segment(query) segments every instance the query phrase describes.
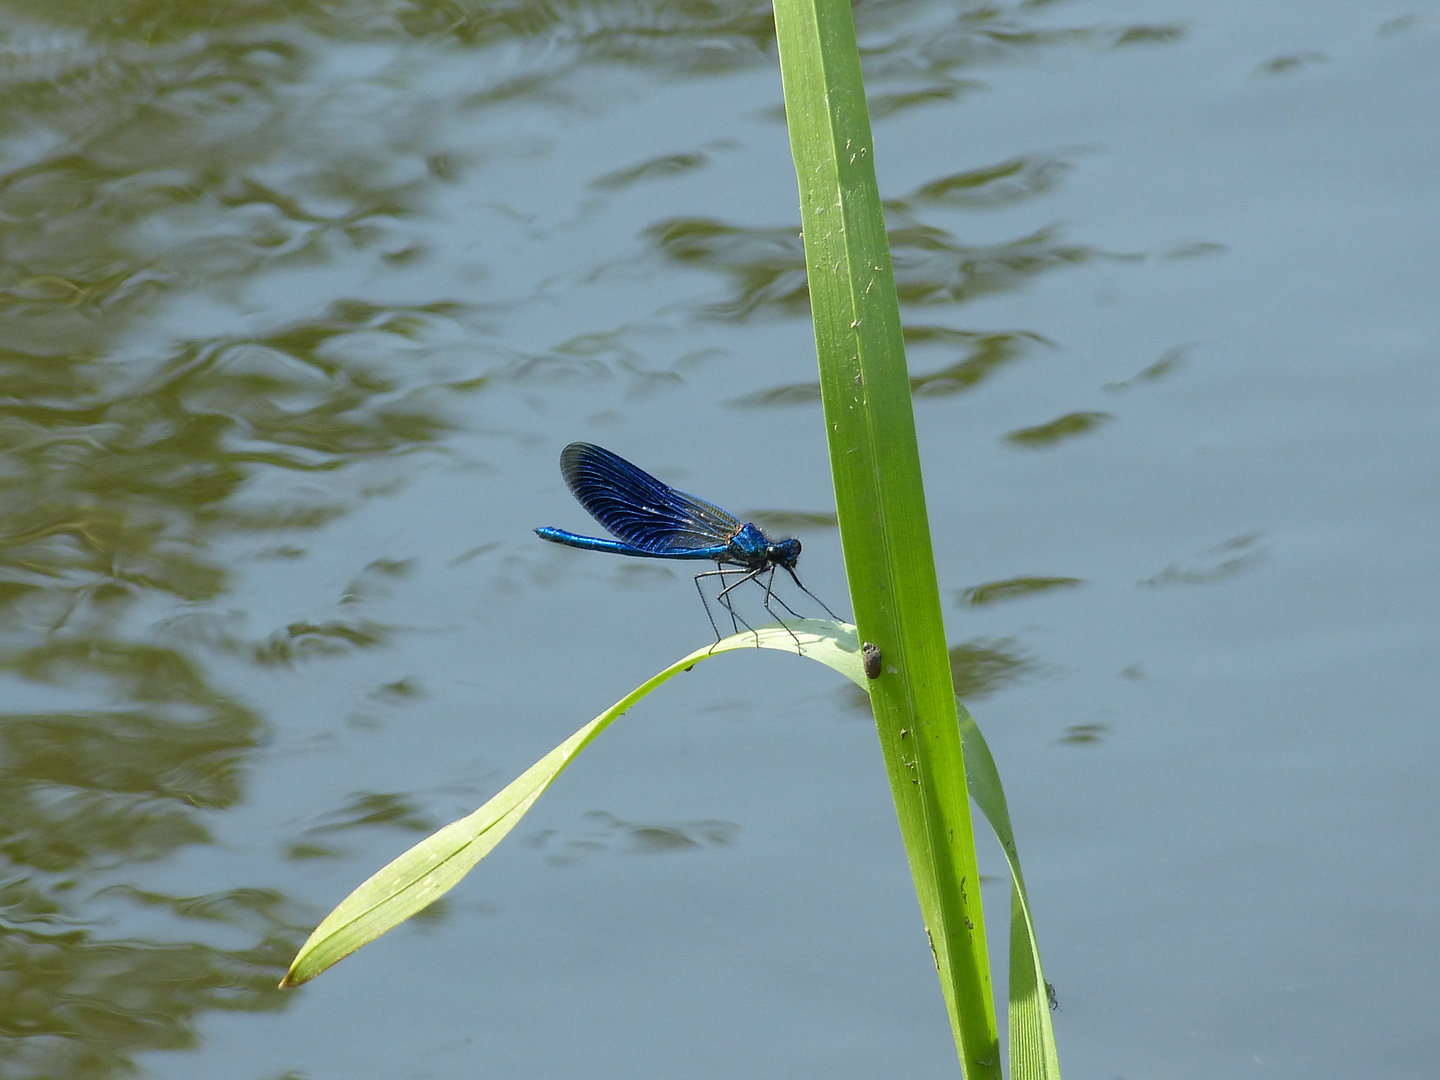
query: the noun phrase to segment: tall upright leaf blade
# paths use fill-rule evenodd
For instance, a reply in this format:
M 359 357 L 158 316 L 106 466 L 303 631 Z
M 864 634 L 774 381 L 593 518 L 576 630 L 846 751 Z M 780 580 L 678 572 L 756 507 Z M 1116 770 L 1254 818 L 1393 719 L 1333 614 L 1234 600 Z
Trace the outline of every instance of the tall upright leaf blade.
M 788 123 L 800 194 L 808 279 L 841 538 L 860 637 L 880 647 L 884 668 L 871 687 L 872 706 L 910 865 L 966 1077 L 1001 1077 L 1001 1064 L 961 741 L 925 504 L 896 290 L 873 162 L 873 145 L 849 0 L 775 0 L 775 13 Z

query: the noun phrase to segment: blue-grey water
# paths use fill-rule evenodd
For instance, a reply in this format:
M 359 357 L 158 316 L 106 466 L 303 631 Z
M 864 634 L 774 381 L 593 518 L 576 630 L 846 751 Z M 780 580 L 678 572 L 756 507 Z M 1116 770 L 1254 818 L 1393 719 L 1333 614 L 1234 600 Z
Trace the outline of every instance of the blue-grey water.
M 428 831 L 472 809 L 597 712 L 711 635 L 687 570 L 544 545 L 533 526 L 588 527 L 555 465 L 566 441 L 596 440 L 682 487 L 803 540 L 805 584 L 846 613 L 770 12 L 761 2 L 338 0 L 327 3 L 8 0 L 0 25 L 0 1076 L 29 1079 L 954 1077 L 959 1072 L 867 711 L 830 671 L 775 653 L 726 655 L 665 686 L 595 743 L 491 858 L 439 905 L 298 991 L 273 989 L 301 940 L 350 888 Z M 1046 965 L 1064 1075 L 1099 1080 L 1431 1078 L 1437 1068 L 1440 708 L 1440 302 L 1440 4 L 914 0 L 858 6 L 956 683 L 988 737 L 1006 783 Z M 997 848 L 985 845 L 993 955 L 1003 968 L 1007 890 Z

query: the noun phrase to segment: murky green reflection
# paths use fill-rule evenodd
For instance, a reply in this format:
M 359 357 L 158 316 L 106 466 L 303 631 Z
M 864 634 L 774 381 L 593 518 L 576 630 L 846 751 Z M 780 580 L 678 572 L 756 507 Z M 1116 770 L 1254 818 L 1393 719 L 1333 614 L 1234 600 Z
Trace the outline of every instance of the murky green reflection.
M 921 324 L 907 326 L 904 332 L 912 370 L 924 363 L 932 352 L 961 350 L 959 358 L 937 369 L 924 370 L 910 377 L 911 389 L 918 397 L 937 397 L 960 393 L 974 389 L 1003 368 L 1021 359 L 1036 345 L 1049 343 L 1039 335 L 1028 331 L 1014 331 L 982 333 Z M 820 387 L 817 381 L 772 387 L 734 399 L 730 404 L 740 407 L 784 406 L 820 402 Z
M 1096 410 L 1070 413 L 1043 424 L 1017 430 L 1007 434 L 1006 439 L 1016 445 L 1032 448 L 1048 447 L 1092 432 L 1115 419 L 1113 415 Z
M 963 702 L 976 702 L 1042 670 L 1040 665 L 1014 638 L 982 639 L 968 641 L 951 647 L 949 653 L 953 684 L 957 695 Z M 857 709 L 868 712 L 870 708 L 868 695 L 858 688 L 846 687 L 847 700 Z
M 991 582 L 965 589 L 960 592 L 961 601 L 973 606 L 983 606 L 1051 591 L 1073 589 L 1083 584 L 1083 580 L 1072 577 L 1048 577 L 1026 576 Z
M 279 1008 L 273 977 L 303 934 L 300 915 L 281 893 L 268 889 L 241 889 L 194 897 L 167 896 L 115 877 L 145 881 L 144 867 L 190 845 L 211 843 L 208 813 L 234 805 L 243 795 L 243 763 L 262 732 L 258 716 L 208 682 L 203 667 L 175 650 L 82 631 L 49 633 L 43 643 L 7 650 L 1 670 L 7 681 L 91 690 L 90 696 L 118 703 L 108 708 L 0 713 L 0 963 L 0 1070 L 6 1077 L 94 1077 L 127 1073 L 134 1051 L 192 1045 L 194 1020 L 205 1011 Z M 172 929 L 160 940 L 122 932 L 129 909 L 169 912 Z M 249 943 L 238 947 L 215 944 L 202 924 L 220 924 Z M 11 604 L 6 629 L 15 631 Z
M 355 797 L 352 802 L 329 815 L 327 820 L 305 831 L 301 838 L 285 847 L 286 858 L 298 860 L 334 857 L 345 852 L 337 843 L 338 838 L 357 829 L 389 828 L 412 834 L 426 834 L 435 830 L 440 824 L 418 810 L 409 796 L 381 793 L 365 793 Z
M 1171 564 L 1157 574 L 1144 580 L 1142 584 L 1156 587 L 1178 585 L 1209 585 L 1251 570 L 1265 560 L 1267 554 L 1260 534 L 1251 533 L 1237 536 L 1204 551 L 1181 563 Z
M 953 646 L 949 651 L 955 693 L 964 701 L 977 701 L 998 691 L 1007 685 L 1035 672 L 1039 665 L 1024 652 L 1014 639 L 1006 638 L 996 640 L 978 639 Z
M 283 533 L 287 541 L 348 511 L 346 501 L 284 496 L 284 484 L 253 490 L 264 477 L 343 472 L 436 443 L 450 428 L 423 364 L 386 365 L 376 355 L 414 356 L 428 326 L 450 319 L 454 305 L 384 306 L 321 296 L 312 314 L 257 334 L 171 340 L 149 331 L 189 295 L 204 301 L 267 270 L 321 266 L 335 257 L 402 259 L 411 244 L 400 224 L 436 176 L 412 131 L 406 148 L 357 126 L 353 143 L 295 106 L 316 56 L 285 21 L 253 34 L 267 19 L 305 21 L 304 5 L 9 4 L 0 73 L 0 133 L 8 169 L 0 176 L 0 654 L 0 857 L 0 1073 L 8 1078 L 132 1076 L 136 1053 L 194 1045 L 196 1022 L 210 1010 L 276 1010 L 286 999 L 273 987 L 312 919 L 267 882 L 195 896 L 171 896 L 146 886 L 155 864 L 211 839 L 216 815 L 245 801 L 247 760 L 265 736 L 264 721 L 217 673 L 217 656 L 260 665 L 383 645 L 387 629 L 361 620 L 289 626 L 257 642 L 228 633 L 220 602 L 235 584 L 219 542 L 238 535 Z
M 983 295 L 1017 289 L 1037 275 L 1089 261 L 1101 254 L 1088 246 L 1063 243 L 1052 229 L 1042 229 L 1004 244 L 966 245 L 939 227 L 915 223 L 891 228 L 889 235 L 898 292 L 903 305 L 927 305 L 963 302 Z M 809 314 L 802 241 L 794 227 L 768 228 L 734 226 L 710 219 L 674 219 L 651 226 L 645 234 L 666 259 L 717 271 L 730 279 L 731 297 L 709 305 L 705 312 L 716 319 L 742 319 L 768 309 L 789 316 Z
M 696 851 L 709 847 L 730 846 L 741 831 L 737 824 L 717 820 L 671 823 L 639 823 L 626 821 L 604 811 L 589 811 L 582 816 L 587 824 L 576 830 L 543 829 L 526 838 L 527 845 L 545 852 L 547 862 L 559 866 L 576 866 L 590 857 L 603 854 L 666 855 Z

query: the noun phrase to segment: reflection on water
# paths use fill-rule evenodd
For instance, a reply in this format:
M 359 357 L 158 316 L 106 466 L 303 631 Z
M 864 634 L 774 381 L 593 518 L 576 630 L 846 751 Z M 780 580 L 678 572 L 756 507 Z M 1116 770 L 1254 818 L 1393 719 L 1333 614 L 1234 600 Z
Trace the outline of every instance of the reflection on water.
M 6 604 L 5 682 L 82 689 L 76 698 L 113 705 L 0 713 L 0 849 L 6 861 L 0 896 L 6 932 L 0 936 L 0 968 L 13 974 L 0 985 L 0 1070 L 8 1076 L 106 1076 L 126 1072 L 135 1050 L 191 1045 L 195 1017 L 211 1009 L 254 1010 L 280 1007 L 273 980 L 302 935 L 300 915 L 282 894 L 266 889 L 238 889 L 202 896 L 170 896 L 144 889 L 145 867 L 190 845 L 210 843 L 209 816 L 243 798 L 243 759 L 256 747 L 261 725 L 254 713 L 208 682 L 203 667 L 179 651 L 121 638 L 98 616 L 55 629 L 27 620 L 24 602 Z M 163 940 L 124 933 L 123 926 L 143 908 L 174 916 Z M 248 943 L 239 947 L 214 945 L 201 923 L 222 923 Z M 102 607 L 110 617 L 125 605 L 124 596 L 112 596 Z M 28 647 L 19 640 L 26 622 L 35 632 Z M 7 576 L 23 564 L 7 557 Z M 65 586 L 55 587 L 56 604 L 64 601 Z M 84 585 L 70 589 L 78 607 Z
M 244 889 L 196 897 L 176 897 L 120 886 L 95 893 L 87 907 L 102 911 L 110 900 L 169 914 L 173 931 L 195 941 L 155 941 L 148 938 L 99 935 L 55 901 L 54 891 L 23 879 L 7 883 L 0 892 L 8 923 L 3 947 L 5 970 L 20 975 L 0 998 L 6 1039 L 0 1057 L 7 1077 L 93 1077 L 131 1074 L 130 1055 L 140 1049 L 184 1049 L 194 1044 L 193 1023 L 208 1011 L 257 1011 L 281 1007 L 281 996 L 274 989 L 274 970 L 285 965 L 302 933 L 284 897 L 270 890 Z M 223 948 L 203 942 L 211 936 L 209 924 L 223 924 L 232 937 L 237 930 L 252 942 L 243 948 Z
M 1065 745 L 1092 745 L 1100 742 L 1107 733 L 1109 729 L 1108 725 L 1096 723 L 1071 725 L 1066 728 L 1064 733 L 1058 741 Z
M 1284 74 L 1305 67 L 1329 62 L 1331 58 L 1322 53 L 1311 51 L 1301 53 L 1279 56 L 1266 61 L 1257 68 L 1257 74 L 1268 75 Z
M 926 204 L 967 208 L 985 208 L 999 206 L 1042 194 L 1050 190 L 1069 167 L 1068 163 L 1053 157 L 1036 155 L 1011 159 L 985 168 L 958 173 L 925 183 L 907 198 L 886 201 L 885 209 L 890 214 L 907 213 Z
M 1136 388 L 1144 384 L 1162 379 L 1174 373 L 1185 363 L 1190 348 L 1181 346 L 1169 349 L 1155 362 L 1130 378 L 1120 382 L 1106 384 L 1105 389 L 1114 392 L 1122 392 Z
M 952 678 L 957 696 L 964 702 L 976 701 L 1037 670 L 1038 664 L 1023 651 L 1012 638 L 995 640 L 978 639 L 954 646 L 949 650 Z
M 960 357 L 947 365 L 910 376 L 911 389 L 919 397 L 940 397 L 972 390 L 1003 368 L 1019 360 L 1036 344 L 1051 344 L 1041 336 L 1030 331 L 976 332 L 923 324 L 906 327 L 904 333 L 912 370 L 924 362 L 928 352 L 960 350 Z M 816 403 L 820 402 L 820 387 L 818 381 L 772 387 L 734 399 L 730 404 L 740 407 L 764 407 Z
M 1005 436 L 1009 441 L 1017 445 L 1031 448 L 1046 447 L 1092 432 L 1115 419 L 1111 414 L 1095 411 L 1081 411 L 1067 414 L 1041 425 L 1016 430 Z
M 194 1045 L 196 1020 L 209 1010 L 276 1010 L 286 999 L 273 987 L 312 919 L 279 892 L 262 885 L 180 897 L 145 887 L 155 863 L 213 840 L 214 815 L 246 799 L 246 762 L 265 736 L 263 719 L 219 679 L 210 658 L 222 654 L 261 664 L 383 645 L 386 629 L 361 620 L 291 625 L 256 643 L 237 639 L 216 603 L 235 586 L 235 570 L 217 545 L 228 536 L 283 534 L 275 558 L 295 554 L 294 538 L 347 512 L 348 501 L 290 497 L 265 477 L 336 472 L 432 444 L 450 427 L 422 369 L 388 368 L 376 356 L 413 354 L 430 326 L 452 314 L 451 305 L 387 306 L 321 297 L 311 315 L 255 333 L 155 333 L 154 326 L 186 326 L 185 304 L 205 306 L 264 271 L 321 265 L 339 255 L 402 261 L 410 246 L 399 223 L 435 177 L 419 151 L 381 154 L 361 127 L 340 135 L 294 105 L 315 57 L 297 38 L 224 39 L 215 5 L 116 5 L 112 21 L 95 5 L 29 5 L 54 28 L 34 50 L 15 45 L 0 73 L 6 171 L 0 178 L 0 451 L 0 663 L 8 705 L 0 720 L 0 900 L 6 927 L 0 946 L 0 1073 L 12 1078 L 129 1076 L 137 1052 Z M 223 10 L 245 29 L 294 5 Z M 67 18 L 87 34 L 65 38 Z
M 335 857 L 345 853 L 335 842 L 338 835 L 360 829 L 393 828 L 409 834 L 427 834 L 435 830 L 440 824 L 418 810 L 409 796 L 379 793 L 367 793 L 356 796 L 352 802 L 326 816 L 322 823 L 306 830 L 298 840 L 286 846 L 286 858 L 297 860 Z
M 1016 682 L 1041 670 L 1041 665 L 1034 659 L 1012 638 L 997 639 L 975 639 L 950 647 L 949 654 L 954 690 L 963 703 L 973 703 L 993 694 Z M 848 702 L 857 709 L 869 712 L 870 706 L 868 692 L 848 685 L 845 690 Z
M 602 175 L 591 182 L 591 187 L 601 191 L 618 190 L 643 181 L 666 178 L 705 167 L 708 160 L 706 154 L 684 153 L 666 155 L 646 161 L 634 166 Z
M 604 811 L 589 811 L 583 815 L 588 826 L 570 833 L 554 829 L 542 830 L 527 838 L 528 845 L 546 852 L 546 861 L 555 866 L 574 866 L 595 855 L 613 853 L 641 855 L 674 854 L 700 850 L 707 847 L 726 847 L 735 843 L 741 827 L 729 822 L 713 820 L 661 824 L 628 822 Z
M 902 304 L 927 305 L 965 302 L 983 295 L 1016 289 L 1037 275 L 1097 258 L 1100 253 L 1086 246 L 1063 243 L 1047 228 L 1002 244 L 966 245 L 938 226 L 915 223 L 892 227 L 889 234 L 896 284 Z M 710 219 L 676 219 L 658 223 L 646 230 L 646 235 L 666 259 L 721 272 L 730 280 L 732 296 L 709 306 L 705 313 L 719 319 L 743 319 L 768 309 L 786 315 L 808 315 L 808 291 L 805 278 L 803 242 L 795 227 L 767 228 L 730 225 Z
M 1171 564 L 1141 584 L 1154 586 L 1211 584 L 1251 570 L 1264 559 L 1266 553 L 1260 542 L 1260 534 L 1243 534 L 1204 551 L 1184 563 Z
M 1082 580 L 1074 577 L 1019 577 L 968 588 L 960 593 L 961 602 L 974 606 L 982 606 L 1052 591 L 1073 589 L 1083 584 Z
M 505 366 L 453 374 L 430 361 L 454 339 L 481 353 L 470 306 L 394 282 L 427 256 L 426 234 L 414 224 L 440 192 L 462 183 L 488 152 L 444 143 L 434 96 L 455 112 L 562 106 L 585 97 L 571 82 L 582 66 L 627 65 L 686 79 L 774 64 L 771 5 L 753 0 L 679 6 L 643 0 L 489 3 L 467 0 L 384 0 L 327 4 L 16 0 L 0 20 L 0 667 L 8 710 L 0 714 L 0 971 L 0 1073 L 9 1078 L 130 1076 L 138 1053 L 193 1045 L 206 1011 L 279 1009 L 288 999 L 272 989 L 313 918 L 266 882 L 185 897 L 146 888 L 157 863 L 212 843 L 217 815 L 245 802 L 247 769 L 269 721 L 244 701 L 234 673 L 387 648 L 395 629 L 358 615 L 294 623 L 250 637 L 233 543 L 242 540 L 254 559 L 299 560 L 308 534 L 347 515 L 364 499 L 356 473 L 443 446 L 458 425 L 455 403 L 502 378 L 565 394 L 564 373 L 627 370 L 645 385 L 675 382 L 674 372 L 650 370 L 607 325 Z M 939 177 L 888 203 L 901 296 L 911 307 L 955 304 L 1102 256 L 1045 228 L 996 244 L 972 244 L 933 218 L 1038 199 L 1063 179 L 1070 162 L 1055 154 L 1020 157 Z M 944 9 L 896 2 L 858 8 L 878 117 L 954 101 L 978 86 L 982 66 L 1061 45 L 1101 48 L 1170 39 L 1179 28 L 1040 26 L 1035 4 Z M 695 265 L 730 281 L 730 296 L 698 313 L 727 319 L 808 313 L 797 228 L 687 217 L 647 223 L 642 234 L 664 260 Z M 946 355 L 913 383 L 918 394 L 966 391 L 1046 341 L 1031 331 L 952 328 L 929 321 L 910 329 L 912 346 Z M 410 795 L 362 794 L 296 836 L 257 843 L 293 861 L 340 856 L 339 835 L 358 828 L 431 829 Z M 729 843 L 734 827 L 720 821 L 644 826 L 607 818 L 580 837 L 549 842 L 562 860 L 600 848 L 651 852 Z M 1026 672 L 1031 662 L 1006 640 L 953 649 L 957 691 L 973 699 Z M 706 153 L 677 149 L 593 180 L 596 193 L 685 176 L 707 166 Z M 346 587 L 343 602 L 357 602 L 404 578 L 406 562 L 380 559 Z M 774 528 L 829 527 L 827 514 L 757 514 Z M 430 70 L 452 62 L 467 75 L 442 91 L 420 85 Z M 742 404 L 815 399 L 805 386 L 773 388 Z M 414 697 L 420 690 L 403 678 L 380 688 L 379 699 Z

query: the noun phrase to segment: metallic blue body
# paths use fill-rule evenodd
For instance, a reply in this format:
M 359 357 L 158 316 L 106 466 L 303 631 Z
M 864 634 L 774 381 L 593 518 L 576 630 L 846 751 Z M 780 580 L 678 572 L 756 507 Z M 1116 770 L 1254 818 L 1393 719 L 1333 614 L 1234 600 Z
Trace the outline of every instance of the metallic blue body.
M 728 599 L 733 589 L 767 571 L 765 606 L 774 600 L 793 615 L 788 605 L 774 596 L 770 584 L 777 569 L 784 569 L 801 590 L 832 612 L 800 583 L 795 571 L 802 545 L 795 537 L 772 541 L 755 525 L 743 522 L 711 503 L 671 487 L 611 452 L 590 443 L 571 443 L 561 454 L 561 471 L 571 491 L 584 508 L 617 539 L 586 536 L 550 526 L 534 529 L 541 539 L 577 548 L 635 557 L 711 561 L 721 569 L 696 576 L 697 590 L 703 577 L 736 575 L 740 579 L 723 586 L 718 600 L 736 622 L 741 622 Z M 710 611 L 702 588 L 700 597 Z
M 774 566 L 794 571 L 801 548 L 798 539 L 788 538 L 773 542 L 753 523 L 744 523 L 716 505 L 671 487 L 611 452 L 589 443 L 571 443 L 561 454 L 561 471 L 575 497 L 617 540 L 586 536 L 549 526 L 534 530 L 542 539 L 578 548 L 636 557 L 701 560 L 753 570 Z
M 729 544 L 697 549 L 655 552 L 648 551 L 614 540 L 587 536 L 570 532 L 554 527 L 547 526 L 535 528 L 536 534 L 545 540 L 577 548 L 638 557 L 685 559 L 700 559 L 719 562 L 727 555 Z

